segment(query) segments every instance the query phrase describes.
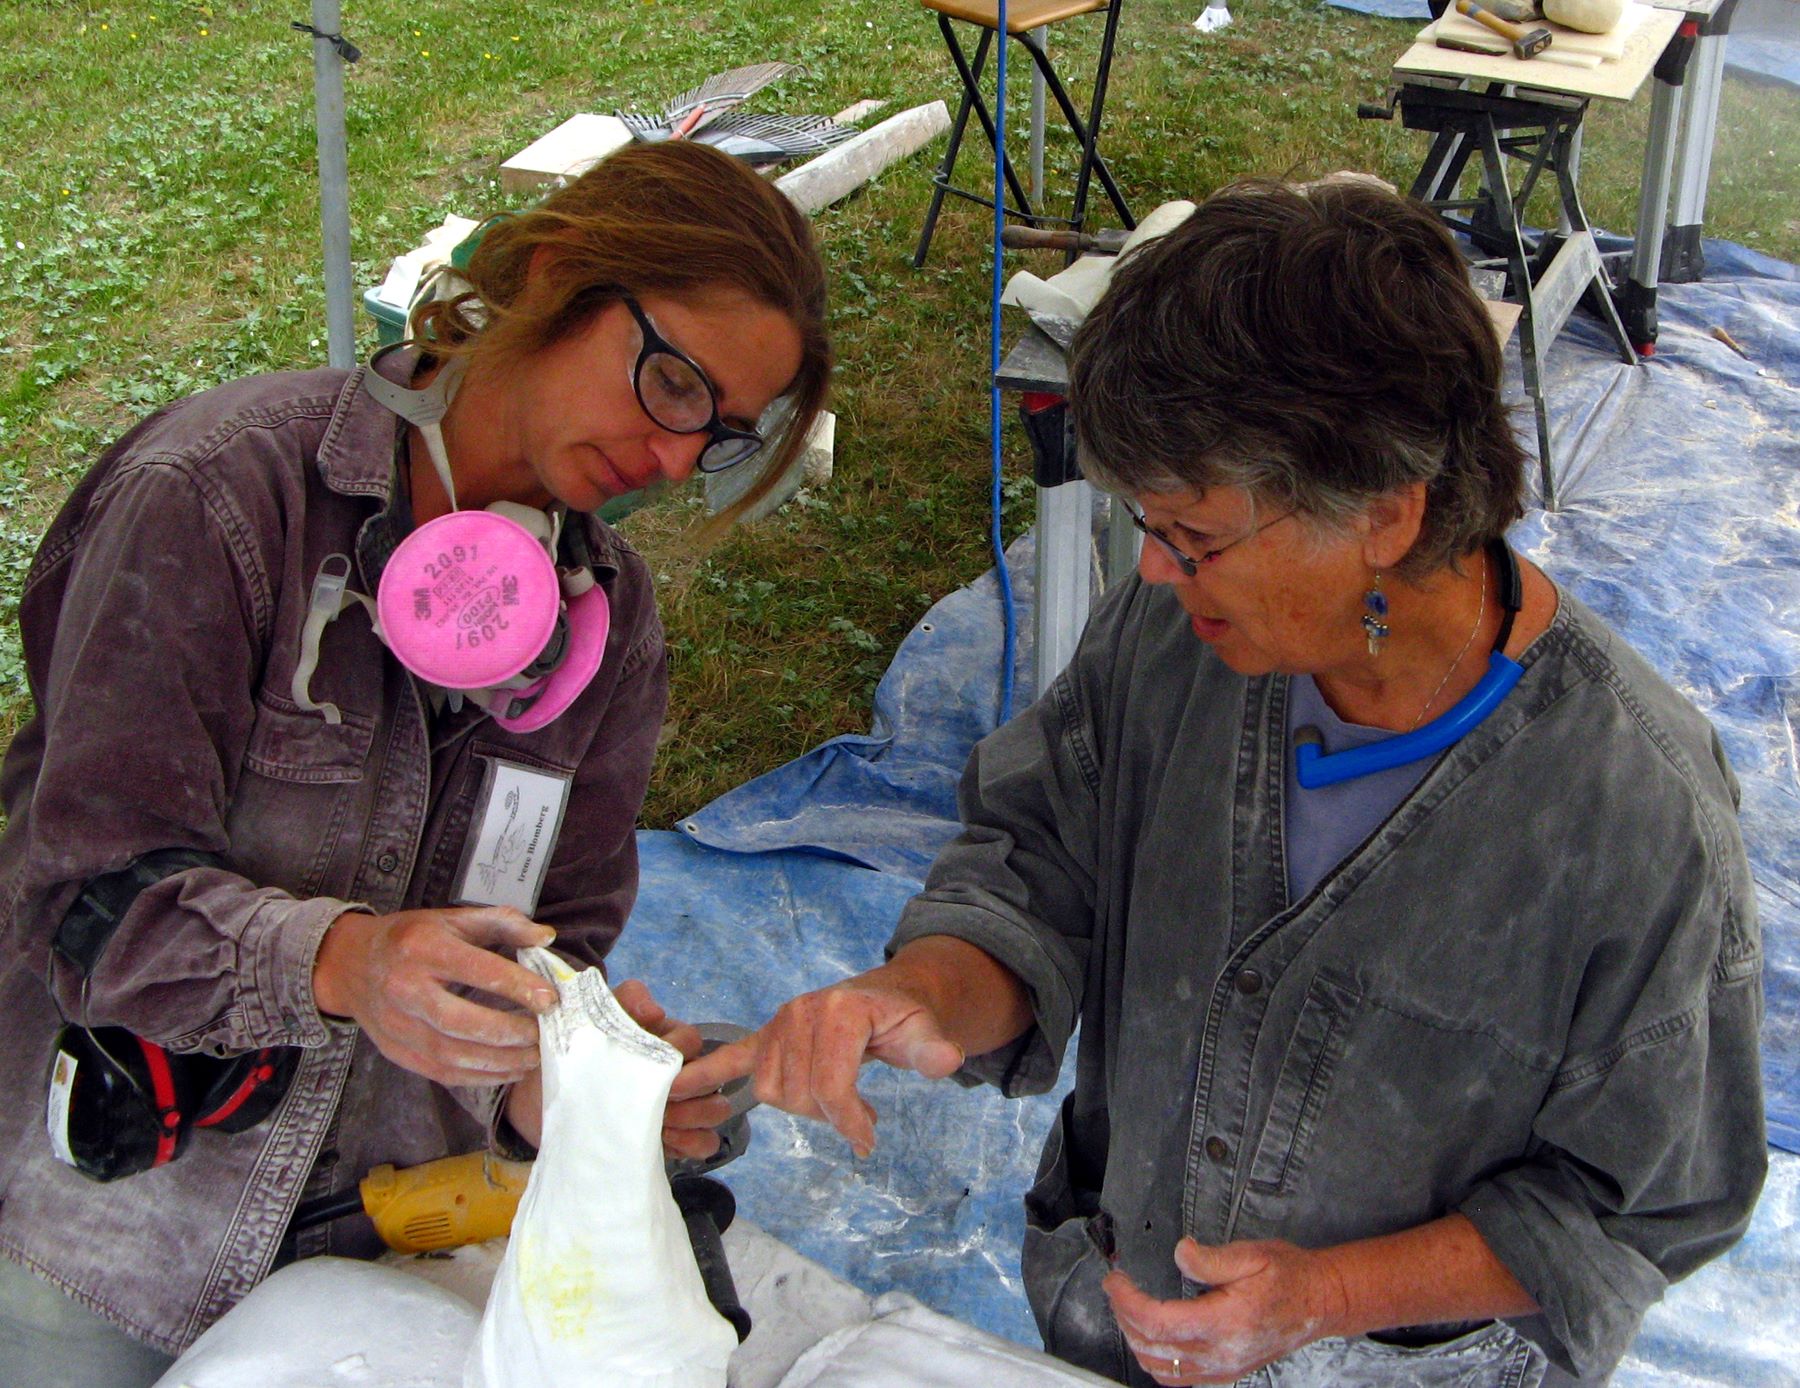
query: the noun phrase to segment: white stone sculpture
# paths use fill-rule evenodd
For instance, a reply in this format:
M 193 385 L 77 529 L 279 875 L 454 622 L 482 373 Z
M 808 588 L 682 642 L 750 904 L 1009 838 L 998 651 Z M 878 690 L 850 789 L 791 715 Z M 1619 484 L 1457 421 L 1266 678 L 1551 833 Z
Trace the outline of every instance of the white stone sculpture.
M 1624 13 L 1627 0 L 1543 0 L 1543 12 L 1546 18 L 1567 28 L 1594 34 L 1607 34 L 1618 24 Z
M 667 1094 L 682 1061 L 676 1049 L 638 1027 L 617 1003 L 597 968 L 577 972 L 545 950 L 526 950 L 520 960 L 559 986 L 561 1004 L 540 1020 L 544 1091 L 543 1141 L 463 1376 L 467 1388 L 723 1388 L 737 1334 L 710 1305 L 664 1171 L 660 1134 Z

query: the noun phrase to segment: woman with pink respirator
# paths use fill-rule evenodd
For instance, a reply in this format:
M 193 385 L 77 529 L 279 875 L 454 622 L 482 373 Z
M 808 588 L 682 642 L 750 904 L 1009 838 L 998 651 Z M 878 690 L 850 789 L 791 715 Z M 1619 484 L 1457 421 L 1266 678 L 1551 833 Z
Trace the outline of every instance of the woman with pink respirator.
M 667 700 L 664 640 L 644 560 L 593 512 L 614 497 L 733 466 L 762 473 L 716 530 L 768 493 L 822 408 L 830 371 L 823 272 L 807 221 L 765 179 L 708 146 L 676 143 L 625 149 L 528 212 L 489 223 L 459 280 L 412 315 L 412 339 L 360 368 L 247 378 L 169 406 L 131 430 L 87 473 L 44 538 L 19 602 L 35 713 L 14 739 L 1 775 L 0 918 L 9 934 L 0 992 L 9 1037 L 0 1066 L 0 1354 L 23 1382 L 120 1387 L 153 1382 L 185 1346 L 282 1262 L 323 1252 L 373 1257 L 380 1243 L 361 1216 L 295 1233 L 289 1223 L 300 1202 L 349 1188 L 378 1163 L 406 1166 L 477 1147 L 526 1156 L 540 1122 L 536 1013 L 555 1004 L 554 990 L 510 955 L 550 940 L 577 965 L 598 964 L 620 931 L 638 885 L 634 830 Z M 677 1155 L 705 1155 L 719 1100 L 670 1107 L 664 1142 Z M 638 1020 L 692 1054 L 700 1041 L 631 983 L 619 995 Z

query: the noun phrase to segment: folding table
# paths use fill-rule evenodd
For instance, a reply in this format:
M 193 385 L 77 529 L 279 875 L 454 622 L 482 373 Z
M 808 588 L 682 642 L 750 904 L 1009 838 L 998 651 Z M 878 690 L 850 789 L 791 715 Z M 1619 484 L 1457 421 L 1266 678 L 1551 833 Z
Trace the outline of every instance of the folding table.
M 1542 358 L 1578 304 L 1585 299 L 1600 317 L 1625 363 L 1635 364 L 1639 352 L 1620 316 L 1603 260 L 1581 207 L 1578 186 L 1580 127 L 1591 99 L 1629 101 L 1643 85 L 1685 22 L 1684 11 L 1641 6 L 1620 57 L 1591 68 L 1442 48 L 1429 41 L 1416 41 L 1394 66 L 1394 101 L 1407 128 L 1431 131 L 1434 139 L 1410 192 L 1437 209 L 1452 227 L 1466 234 L 1479 258 L 1475 266 L 1505 271 L 1508 297 L 1521 303 L 1520 340 L 1524 383 L 1535 413 L 1543 504 L 1555 506 L 1556 476 L 1548 407 L 1542 380 Z M 1523 224 L 1524 206 L 1542 175 L 1553 179 L 1561 211 L 1560 226 L 1535 234 Z M 1474 197 L 1458 197 L 1460 182 L 1472 161 L 1480 175 Z M 1523 169 L 1516 187 L 1511 178 L 1515 164 Z

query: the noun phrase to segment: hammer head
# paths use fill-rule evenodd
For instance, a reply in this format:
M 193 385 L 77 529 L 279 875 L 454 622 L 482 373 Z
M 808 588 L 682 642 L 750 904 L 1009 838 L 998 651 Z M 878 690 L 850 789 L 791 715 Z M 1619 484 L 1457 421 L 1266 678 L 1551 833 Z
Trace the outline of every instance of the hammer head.
M 1513 40 L 1513 51 L 1515 56 L 1522 60 L 1532 58 L 1550 46 L 1552 41 L 1552 32 L 1546 28 L 1540 26 L 1521 35 Z

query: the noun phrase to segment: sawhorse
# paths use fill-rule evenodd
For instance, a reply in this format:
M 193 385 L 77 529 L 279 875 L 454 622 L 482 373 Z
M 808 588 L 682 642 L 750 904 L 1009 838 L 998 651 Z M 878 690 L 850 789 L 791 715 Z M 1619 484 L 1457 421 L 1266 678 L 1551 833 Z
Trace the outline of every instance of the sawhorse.
M 1590 100 L 1630 101 L 1669 53 L 1679 28 L 1717 0 L 1657 0 L 1637 9 L 1620 56 L 1591 69 L 1441 48 L 1423 32 L 1393 66 L 1395 86 L 1389 107 L 1361 107 L 1361 114 L 1389 116 L 1397 104 L 1408 127 L 1433 132 L 1431 149 L 1412 192 L 1435 205 L 1450 224 L 1468 234 L 1473 254 L 1505 275 L 1508 297 L 1521 306 L 1519 330 L 1525 384 L 1534 408 L 1544 505 L 1556 503 L 1557 479 L 1543 379 L 1543 356 L 1579 302 L 1588 301 L 1627 363 L 1652 344 L 1654 269 L 1647 274 L 1653 297 L 1628 296 L 1623 321 L 1577 192 L 1580 133 Z M 1553 179 L 1561 215 L 1558 227 L 1534 235 L 1522 225 L 1523 207 L 1540 178 Z M 1671 135 L 1676 108 L 1664 98 L 1652 140 Z M 1472 163 L 1480 179 L 1474 198 L 1459 198 L 1459 183 Z M 1645 180 L 1657 184 L 1660 145 Z M 1648 332 L 1641 338 L 1632 336 L 1633 318 Z M 1666 194 L 1666 181 L 1651 196 Z M 1658 83 L 1674 86 L 1673 74 Z
M 1612 338 L 1622 362 L 1635 365 L 1638 359 L 1614 304 L 1604 263 L 1580 202 L 1576 181 L 1578 139 L 1587 99 L 1534 91 L 1522 93 L 1496 83 L 1484 91 L 1410 81 L 1397 89 L 1396 100 L 1406 128 L 1433 132 L 1432 146 L 1410 190 L 1468 238 L 1476 257 L 1471 268 L 1501 270 L 1506 276 L 1506 297 L 1522 305 L 1519 329 L 1523 382 L 1535 413 L 1543 506 L 1555 509 L 1556 478 L 1548 407 L 1543 384 L 1543 357 L 1578 304 L 1586 299 Z M 1521 212 L 1545 174 L 1553 179 L 1563 216 L 1559 229 L 1534 234 L 1525 229 Z M 1473 198 L 1457 196 L 1470 161 L 1478 159 L 1479 185 Z M 1523 166 L 1516 186 L 1512 178 L 1513 165 Z

